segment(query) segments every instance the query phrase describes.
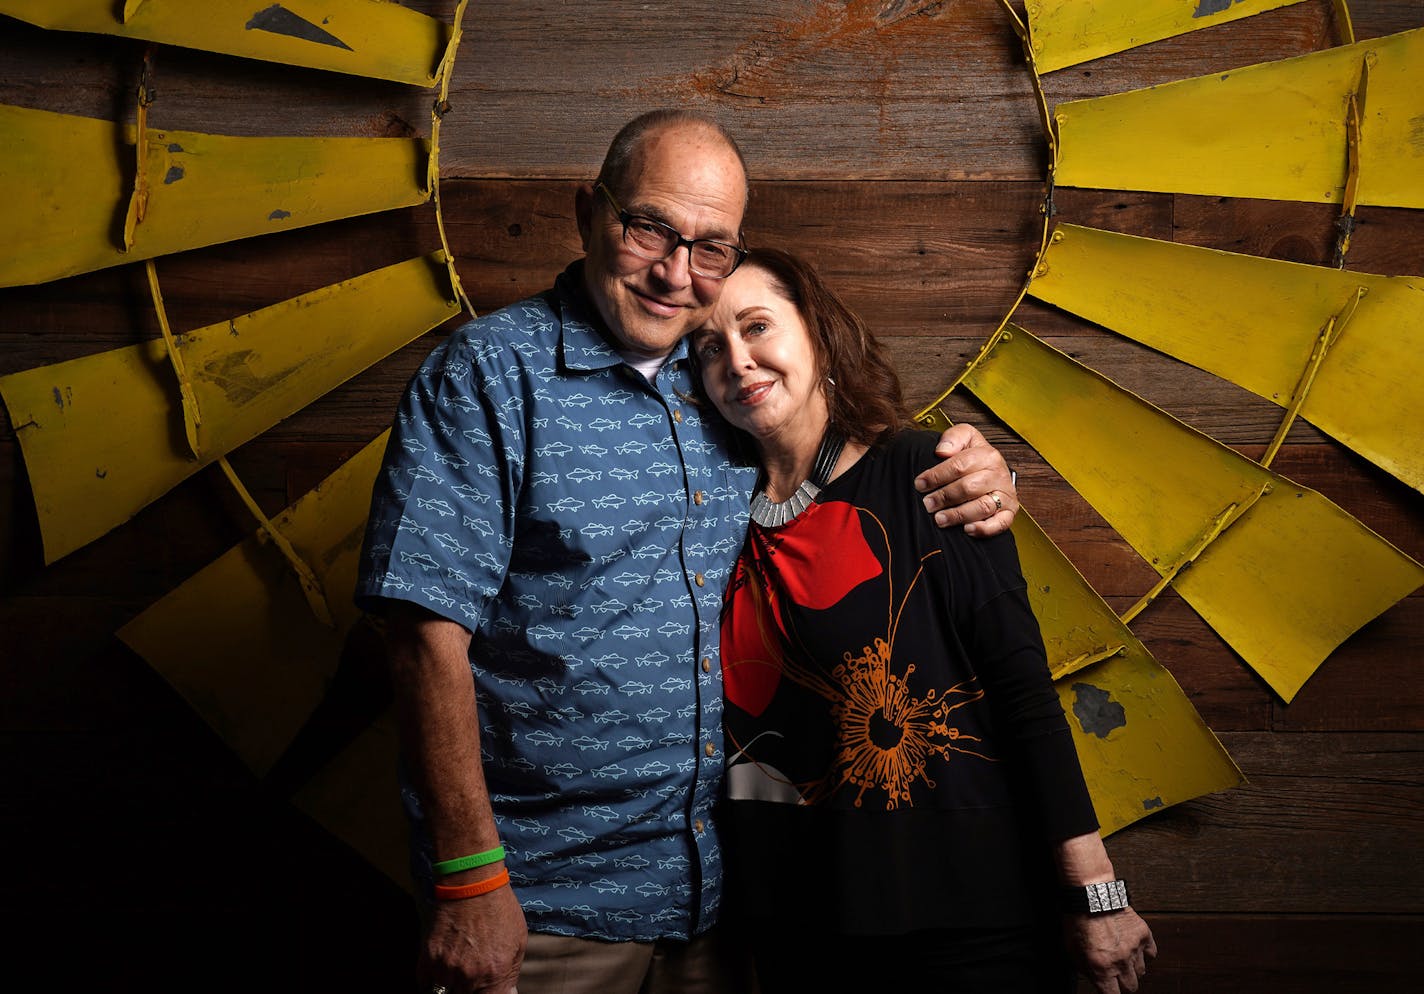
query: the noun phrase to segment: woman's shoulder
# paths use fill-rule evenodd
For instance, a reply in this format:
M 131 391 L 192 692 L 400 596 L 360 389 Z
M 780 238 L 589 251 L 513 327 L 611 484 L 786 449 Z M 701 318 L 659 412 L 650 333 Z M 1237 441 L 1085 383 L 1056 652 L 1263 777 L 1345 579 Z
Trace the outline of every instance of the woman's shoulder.
M 852 499 L 863 509 L 876 513 L 891 534 L 916 543 L 920 549 L 937 548 L 943 552 L 945 567 L 960 576 L 995 577 L 994 590 L 1024 586 L 1015 540 L 1009 531 L 990 537 L 971 537 L 960 527 L 940 528 L 923 505 L 923 496 L 914 487 L 915 476 L 942 461 L 934 452 L 940 436 L 936 432 L 907 427 L 867 452 L 866 473 L 856 487 L 857 492 Z
M 934 451 L 939 436 L 932 432 L 915 428 L 902 428 L 887 440 L 871 447 L 869 453 L 883 472 L 909 473 L 911 478 L 940 461 Z
M 871 501 L 882 505 L 887 503 L 919 506 L 920 497 L 914 489 L 913 482 L 916 476 L 939 461 L 934 452 L 937 436 L 929 432 L 905 427 L 886 440 L 872 445 L 842 481 L 845 490 L 854 490 L 856 502 Z
M 938 460 L 933 452 L 940 436 L 932 431 L 913 427 L 899 429 L 887 444 L 887 447 L 904 454 L 904 457 L 917 460 L 931 465 Z

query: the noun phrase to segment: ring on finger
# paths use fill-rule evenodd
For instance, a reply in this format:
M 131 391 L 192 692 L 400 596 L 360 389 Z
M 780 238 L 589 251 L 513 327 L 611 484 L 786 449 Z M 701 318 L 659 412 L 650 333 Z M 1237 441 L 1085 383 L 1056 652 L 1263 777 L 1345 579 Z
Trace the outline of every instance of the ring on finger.
M 991 491 L 990 496 L 994 503 L 996 512 L 1001 511 L 1004 505 L 997 491 Z

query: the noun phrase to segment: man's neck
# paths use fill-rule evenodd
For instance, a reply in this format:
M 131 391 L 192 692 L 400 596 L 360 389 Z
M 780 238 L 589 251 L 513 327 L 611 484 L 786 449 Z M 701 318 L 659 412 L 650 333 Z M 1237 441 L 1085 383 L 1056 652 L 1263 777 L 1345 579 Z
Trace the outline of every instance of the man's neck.
M 650 384 L 654 382 L 657 375 L 669 357 L 670 353 L 652 357 L 629 351 L 618 349 L 618 353 L 626 364 L 640 372 Z

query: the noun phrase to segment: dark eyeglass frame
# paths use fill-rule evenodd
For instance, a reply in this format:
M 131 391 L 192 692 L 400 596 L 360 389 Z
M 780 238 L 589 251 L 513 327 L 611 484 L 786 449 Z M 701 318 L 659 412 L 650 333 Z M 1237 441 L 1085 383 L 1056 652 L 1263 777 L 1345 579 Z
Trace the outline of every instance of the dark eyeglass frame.
M 651 261 L 662 261 L 669 258 L 681 248 L 687 247 L 689 251 L 689 270 L 697 275 L 709 279 L 724 279 L 732 275 L 747 257 L 748 251 L 738 245 L 714 239 L 686 239 L 672 226 L 653 218 L 628 212 L 620 206 L 606 186 L 600 181 L 595 185 L 604 195 L 622 227 L 624 245 L 641 258 Z M 629 238 L 629 225 L 635 221 L 662 230 L 671 241 L 671 247 L 661 256 L 649 255 L 647 250 Z M 733 254 L 732 266 L 726 273 L 718 274 L 704 272 L 695 265 L 694 248 L 699 245 L 711 245 L 730 250 Z

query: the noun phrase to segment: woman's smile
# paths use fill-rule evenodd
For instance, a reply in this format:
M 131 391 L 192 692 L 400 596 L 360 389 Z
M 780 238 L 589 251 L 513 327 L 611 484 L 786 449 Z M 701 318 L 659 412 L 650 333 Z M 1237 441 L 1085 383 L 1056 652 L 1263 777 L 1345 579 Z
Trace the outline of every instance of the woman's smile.
M 753 406 L 763 401 L 774 386 L 774 382 L 769 380 L 759 382 L 743 388 L 736 393 L 735 398 L 738 403 L 748 406 Z

